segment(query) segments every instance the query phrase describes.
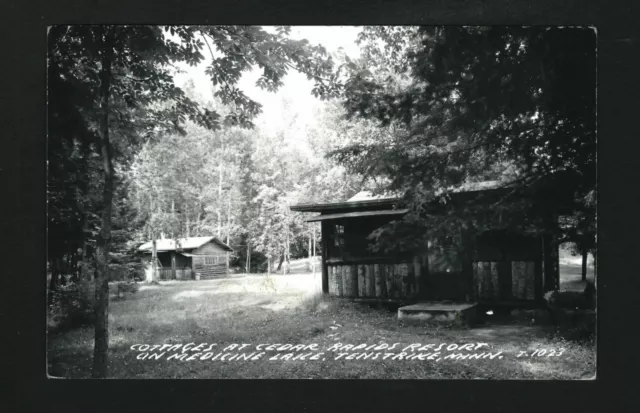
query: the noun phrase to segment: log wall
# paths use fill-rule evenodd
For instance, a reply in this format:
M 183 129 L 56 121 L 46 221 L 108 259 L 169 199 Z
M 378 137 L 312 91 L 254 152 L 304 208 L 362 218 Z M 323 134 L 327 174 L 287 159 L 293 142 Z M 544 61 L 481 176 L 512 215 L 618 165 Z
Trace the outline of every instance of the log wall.
M 513 299 L 518 300 L 533 300 L 536 298 L 537 268 L 535 261 L 511 261 L 507 262 L 497 261 L 486 261 L 482 262 L 473 262 L 473 278 L 476 298 L 480 300 L 485 300 L 492 301 Z
M 420 274 L 420 263 L 416 262 L 392 264 L 386 263 L 351 264 L 328 264 L 327 269 L 329 285 L 328 291 L 329 295 L 343 297 L 360 298 L 402 299 L 415 297 L 419 290 L 418 279 L 415 274 Z
M 228 254 L 223 255 L 213 256 L 210 255 L 206 256 L 193 256 L 193 273 L 199 273 L 201 280 L 225 276 L 228 274 Z M 206 264 L 205 258 L 210 258 L 215 257 L 214 264 Z

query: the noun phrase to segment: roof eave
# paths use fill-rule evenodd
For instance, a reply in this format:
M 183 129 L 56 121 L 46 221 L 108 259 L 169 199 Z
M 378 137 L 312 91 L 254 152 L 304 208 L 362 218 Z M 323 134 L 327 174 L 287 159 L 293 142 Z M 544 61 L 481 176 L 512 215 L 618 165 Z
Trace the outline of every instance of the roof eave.
M 356 201 L 320 204 L 299 204 L 290 206 L 290 210 L 298 212 L 321 212 L 329 210 L 354 209 L 365 207 L 374 206 L 393 205 L 401 201 L 401 198 L 388 198 L 384 199 L 361 201 Z

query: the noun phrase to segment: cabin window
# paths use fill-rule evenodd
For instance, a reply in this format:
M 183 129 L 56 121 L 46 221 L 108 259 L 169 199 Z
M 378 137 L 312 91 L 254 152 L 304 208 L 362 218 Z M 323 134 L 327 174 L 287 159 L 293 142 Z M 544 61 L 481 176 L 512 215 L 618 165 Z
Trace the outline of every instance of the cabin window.
M 344 241 L 344 226 L 342 225 L 335 225 L 334 234 L 334 246 L 339 250 L 344 247 L 345 242 Z
M 217 264 L 217 257 L 211 256 L 206 256 L 208 257 L 204 257 L 205 265 L 212 265 Z

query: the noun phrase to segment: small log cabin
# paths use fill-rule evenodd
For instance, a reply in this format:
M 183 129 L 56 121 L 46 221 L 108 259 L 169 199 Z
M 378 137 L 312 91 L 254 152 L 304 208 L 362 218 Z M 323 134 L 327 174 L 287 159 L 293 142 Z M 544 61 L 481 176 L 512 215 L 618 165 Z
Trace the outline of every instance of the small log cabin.
M 397 208 L 402 200 L 398 198 L 374 198 L 362 192 L 345 202 L 322 204 L 299 204 L 291 207 L 292 211 L 321 213 L 305 221 L 321 223 L 322 243 L 322 286 L 324 294 L 373 302 L 396 302 L 405 303 L 427 301 L 475 302 L 481 304 L 532 307 L 542 304 L 545 291 L 557 289 L 559 280 L 558 246 L 551 235 L 539 235 L 543 232 L 527 233 L 508 232 L 498 228 L 478 233 L 468 230 L 451 236 L 446 246 L 434 240 L 423 250 L 390 255 L 371 252 L 367 237 L 372 231 L 393 220 L 401 219 L 409 210 Z M 490 191 L 495 182 L 487 182 L 459 192 L 461 196 Z
M 173 239 L 156 239 L 156 248 L 159 265 L 158 271 L 161 280 L 171 280 L 210 279 L 216 277 L 228 275 L 230 255 L 233 249 L 213 236 L 207 237 L 196 237 Z M 137 250 L 143 254 L 143 261 L 148 264 L 146 271 L 151 271 L 152 241 L 142 244 Z

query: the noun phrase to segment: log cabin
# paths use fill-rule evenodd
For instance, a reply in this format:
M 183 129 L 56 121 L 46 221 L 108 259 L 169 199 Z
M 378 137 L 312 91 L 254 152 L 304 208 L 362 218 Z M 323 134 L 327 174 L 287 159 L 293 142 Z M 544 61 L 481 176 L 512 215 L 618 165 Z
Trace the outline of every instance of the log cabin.
M 196 279 L 203 280 L 228 275 L 230 255 L 233 249 L 213 236 L 206 237 L 196 237 L 173 239 L 156 239 L 156 247 L 158 262 L 158 271 L 161 280 L 189 280 Z M 139 247 L 138 251 L 143 255 L 143 260 L 147 265 L 146 271 L 151 271 L 152 241 L 148 241 Z
M 367 237 L 372 231 L 394 220 L 401 219 L 409 210 L 404 208 L 400 197 L 372 197 L 369 193 L 361 192 L 345 202 L 321 204 L 301 204 L 292 206 L 291 210 L 301 212 L 315 212 L 319 214 L 304 221 L 321 223 L 322 288 L 324 294 L 369 302 L 384 302 L 413 303 L 446 301 L 460 303 L 472 303 L 511 307 L 535 307 L 543 304 L 544 292 L 558 288 L 559 277 L 558 246 L 554 237 L 545 231 L 508 231 L 498 225 L 482 232 L 473 229 L 463 230 L 444 241 L 433 238 L 423 250 L 409 250 L 395 254 L 373 253 L 370 247 L 371 242 Z M 501 193 L 498 182 L 490 181 L 465 186 L 456 191 L 453 197 L 474 199 L 480 194 Z M 433 207 L 434 214 L 443 208 L 442 203 Z M 557 215 L 551 214 L 547 219 L 557 219 Z

